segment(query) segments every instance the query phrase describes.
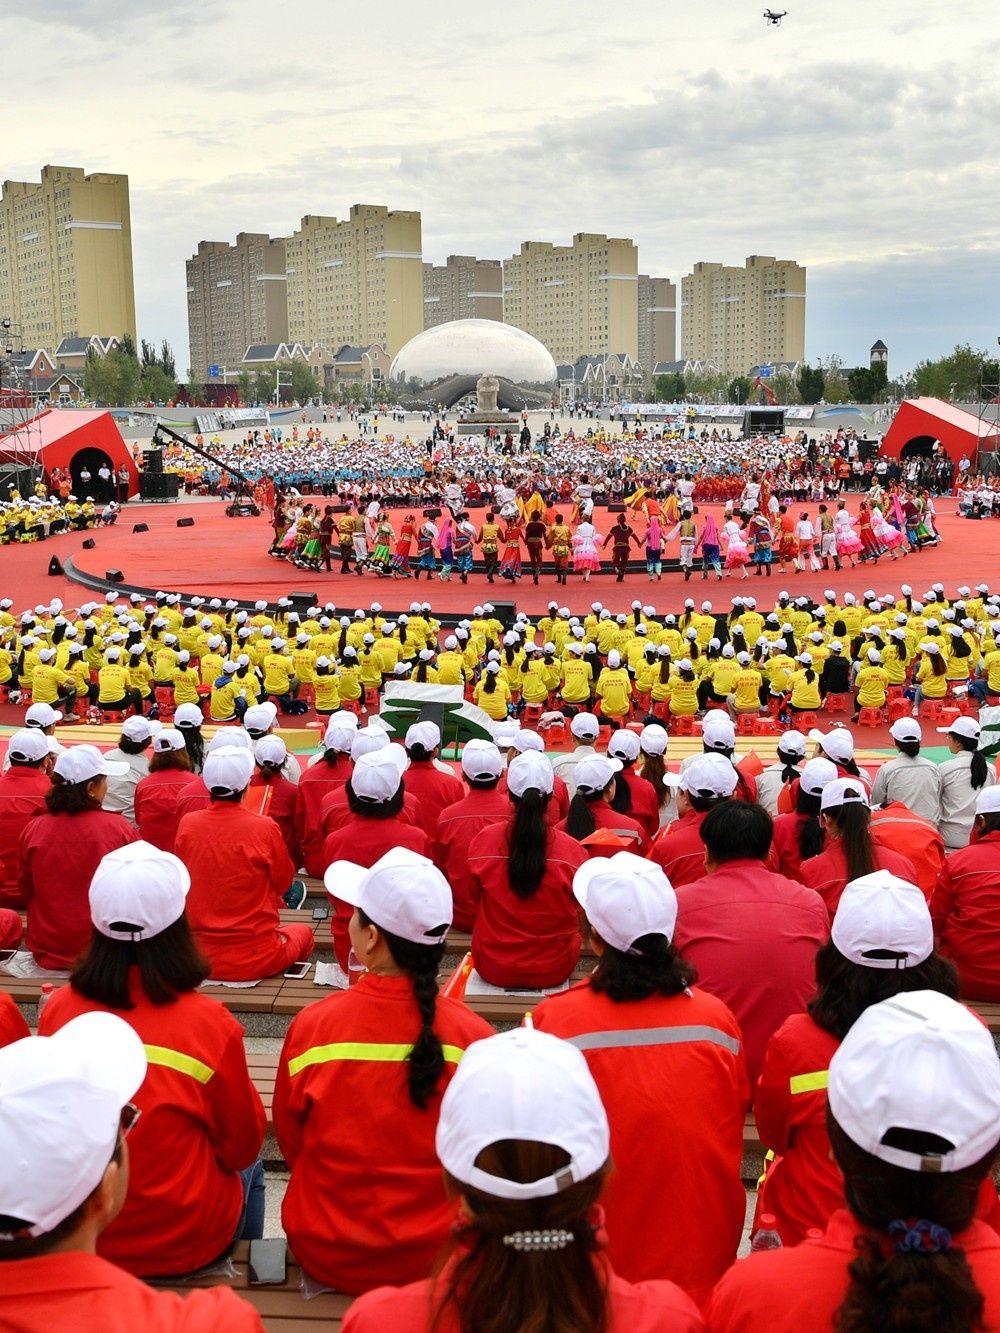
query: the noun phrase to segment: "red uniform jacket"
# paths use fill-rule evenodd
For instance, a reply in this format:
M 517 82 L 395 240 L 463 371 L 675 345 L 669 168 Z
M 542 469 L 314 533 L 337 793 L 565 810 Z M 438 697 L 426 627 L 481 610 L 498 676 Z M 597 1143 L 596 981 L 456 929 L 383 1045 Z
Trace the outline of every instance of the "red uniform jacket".
M 671 997 L 654 995 L 640 1001 L 615 1002 L 583 983 L 542 1002 L 533 1012 L 534 1026 L 569 1041 L 583 1051 L 610 1119 L 612 1169 L 603 1197 L 612 1266 L 631 1282 L 656 1276 L 671 1279 L 701 1303 L 735 1258 L 744 1225 L 746 1198 L 740 1177 L 745 1114 L 750 1096 L 737 1021 L 721 1001 L 699 988 Z M 649 1179 L 670 1179 L 669 1190 L 650 1191 Z
M 89 943 L 92 931 L 88 892 L 93 873 L 106 853 L 139 840 L 136 828 L 119 814 L 96 809 L 74 814 L 40 814 L 26 825 L 20 844 L 21 871 L 20 890 L 27 904 L 26 944 L 40 966 L 47 969 L 67 969 Z
M 831 917 L 835 914 L 841 895 L 848 881 L 848 873 L 845 854 L 841 843 L 828 838 L 824 852 L 801 863 L 800 881 L 820 894 L 827 906 Z M 872 852 L 876 870 L 884 869 L 912 883 L 917 883 L 917 873 L 913 864 L 907 857 L 876 844 Z
M 693 1302 L 672 1283 L 663 1281 L 648 1282 L 632 1285 L 612 1272 L 608 1282 L 610 1329 L 639 1333 L 703 1333 L 705 1326 Z M 342 1323 L 342 1333 L 427 1333 L 434 1310 L 435 1283 L 431 1278 L 400 1287 L 383 1287 L 369 1293 L 351 1306 Z M 460 1322 L 450 1309 L 435 1326 L 439 1333 L 460 1333 Z
M 775 817 L 773 823 L 772 850 L 771 860 L 779 873 L 793 879 L 800 879 L 802 861 L 799 845 L 801 830 L 808 821 L 809 816 L 796 812 L 789 812 Z
M 873 811 L 871 818 L 871 833 L 874 841 L 882 847 L 899 853 L 911 861 L 917 874 L 916 882 L 929 902 L 946 859 L 943 839 L 935 825 L 915 814 L 903 802 L 893 802 L 882 809 Z
M 11 908 L 0 908 L 0 949 L 16 949 L 20 945 L 23 932 L 23 927 L 20 915 L 17 911 Z
M 547 820 L 553 824 L 557 824 L 567 816 L 570 800 L 569 793 L 565 780 L 557 774 L 553 775 L 553 789 L 546 812 Z M 497 790 L 509 799 L 506 770 L 501 776 Z
M 196 774 L 179 770 L 162 770 L 141 778 L 136 788 L 134 797 L 136 820 L 141 838 L 164 851 L 174 853 L 177 829 L 181 815 L 180 799 L 194 787 L 203 787 L 201 780 Z
M 0 1327 L 22 1333 L 51 1333 L 59 1329 L 73 1329 L 75 1333 L 206 1333 L 264 1333 L 264 1325 L 254 1307 L 224 1286 L 192 1291 L 183 1297 L 168 1291 L 158 1291 L 100 1257 L 79 1251 L 53 1253 L 36 1258 L 6 1261 L 3 1266 L 4 1281 L 0 1290 Z
M 376 819 L 349 813 L 346 820 L 325 839 L 323 849 L 324 866 L 328 866 L 337 860 L 344 860 L 369 868 L 393 847 L 403 847 L 425 856 L 429 855 L 430 845 L 423 830 L 397 816 L 389 819 Z M 331 932 L 334 950 L 340 967 L 346 970 L 350 944 L 348 927 L 354 908 L 335 897 L 332 901 Z
M 287 938 L 279 929 L 279 911 L 295 872 L 280 833 L 273 821 L 231 803 L 215 801 L 206 809 L 183 816 L 176 839 L 176 853 L 189 868 L 192 882 L 187 902 L 187 915 L 199 947 L 211 961 L 213 978 L 224 980 L 247 980 L 272 975 L 287 966 Z
M 326 867 L 322 862 L 322 849 L 324 838 L 321 816 L 321 806 L 327 796 L 344 786 L 350 775 L 352 767 L 349 756 L 339 755 L 333 764 L 323 760 L 303 770 L 297 787 L 296 810 L 296 828 L 302 849 L 303 863 L 308 874 L 315 877 L 322 877 Z
M 661 867 L 675 889 L 700 878 L 705 872 L 705 846 L 700 835 L 700 827 L 708 812 L 699 812 L 692 808 L 667 825 L 653 844 L 650 858 Z
M 30 1035 L 30 1030 L 19 1008 L 10 996 L 5 992 L 0 992 L 0 1048 Z
M 211 804 L 211 797 L 202 777 L 198 775 L 195 782 L 189 786 L 178 799 L 177 823 L 186 815 L 195 811 L 207 809 Z
M 16 765 L 0 776 L 0 907 L 20 908 L 25 905 L 20 893 L 20 840 L 25 827 L 29 821 L 46 810 L 45 794 L 52 789 L 50 777 L 38 769 Z
M 404 780 L 406 795 L 415 798 L 418 823 L 430 839 L 434 840 L 438 818 L 443 810 L 461 800 L 465 790 L 461 780 L 454 772 L 444 773 L 431 761 L 421 762 L 412 762 L 406 771 Z
M 706 1310 L 706 1322 L 713 1333 L 833 1333 L 834 1315 L 842 1303 L 851 1279 L 847 1268 L 857 1255 L 853 1241 L 864 1230 L 845 1209 L 833 1215 L 822 1239 L 808 1240 L 797 1246 L 753 1254 L 738 1262 L 718 1284 Z M 968 1230 L 953 1236 L 954 1245 L 965 1251 L 977 1287 L 985 1295 L 984 1328 L 1000 1327 L 1000 1236 L 977 1219 Z
M 512 806 L 508 796 L 499 790 L 499 786 L 490 790 L 470 788 L 464 798 L 443 810 L 437 822 L 434 841 L 434 861 L 448 880 L 452 890 L 454 907 L 453 926 L 456 930 L 471 931 L 475 920 L 474 898 L 468 854 L 472 841 L 487 826 L 510 819 Z
M 571 975 L 580 955 L 579 910 L 572 893 L 573 873 L 588 859 L 586 850 L 574 839 L 555 828 L 549 828 L 545 872 L 539 888 L 528 898 L 519 898 L 510 888 L 508 876 L 509 838 L 513 821 L 487 827 L 472 842 L 469 851 L 472 893 L 478 906 L 472 941 L 472 952 L 477 972 L 490 984 L 508 988 L 540 988 L 560 985 Z
M 599 800 L 592 803 L 589 808 L 595 819 L 595 830 L 606 829 L 634 839 L 628 850 L 639 856 L 645 857 L 649 855 L 652 847 L 649 837 L 639 820 L 630 815 L 620 814 L 613 810 L 607 801 Z M 599 856 L 613 856 L 620 848 L 588 844 L 584 849 L 590 857 Z M 566 819 L 555 826 L 559 831 L 566 833 Z
M 621 777 L 629 787 L 632 800 L 631 814 L 642 826 L 648 838 L 652 841 L 657 835 L 660 824 L 660 810 L 657 794 L 651 782 L 632 768 L 626 768 L 621 772 Z
M 341 828 L 352 816 L 346 791 L 346 784 L 342 784 L 339 788 L 329 792 L 322 800 L 320 814 L 323 839 Z M 421 828 L 415 799 L 408 793 L 404 791 L 403 807 L 396 819 L 400 822 Z
M 266 783 L 256 769 L 249 785 L 249 791 L 244 800 L 248 809 L 265 815 L 274 821 L 280 831 L 290 858 L 296 870 L 302 865 L 302 857 L 295 820 L 297 801 L 297 784 L 291 782 L 280 774 Z
M 769 1039 L 789 1015 L 803 1010 L 814 989 L 814 959 L 817 948 L 827 941 L 829 927 L 828 912 L 818 895 L 794 881 L 769 871 L 760 860 L 740 859 L 726 863 L 717 870 L 682 888 L 678 895 L 679 913 L 673 942 L 697 969 L 699 984 L 725 1002 L 737 1018 L 743 1034 L 745 1055 L 751 1086 L 755 1084 Z
M 466 1047 L 493 1032 L 489 1025 L 461 1003 L 439 996 L 433 1025 L 444 1047 L 445 1069 L 424 1111 L 409 1100 L 407 1055 L 421 1025 L 410 979 L 364 973 L 356 986 L 311 1004 L 292 1021 L 283 1046 L 276 1081 L 273 1112 L 276 1137 L 292 1173 L 282 1208 L 282 1221 L 295 1257 L 312 1277 L 352 1294 L 387 1282 L 402 1283 L 427 1273 L 447 1240 L 456 1210 L 447 1199 L 434 1144 L 441 1098 Z
M 264 1107 L 248 1073 L 241 1026 L 219 1002 L 196 992 L 184 994 L 171 1003 L 155 1006 L 144 996 L 135 967 L 130 978 L 131 1010 L 111 1010 L 131 1026 L 143 1041 L 149 1061 L 146 1076 L 134 1099 L 144 1114 L 130 1137 L 130 1187 L 123 1212 L 99 1237 L 99 1254 L 135 1274 L 169 1275 L 189 1272 L 213 1262 L 233 1240 L 243 1207 L 243 1194 L 238 1171 L 251 1165 L 259 1154 L 265 1131 Z M 79 1014 L 104 1009 L 65 985 L 54 993 L 40 1020 L 40 1034 L 49 1036 Z
M 963 996 L 980 1000 L 1000 1000 L 1000 831 L 990 833 L 947 857 L 930 904 L 931 913 L 940 950 L 955 963 L 960 974 Z

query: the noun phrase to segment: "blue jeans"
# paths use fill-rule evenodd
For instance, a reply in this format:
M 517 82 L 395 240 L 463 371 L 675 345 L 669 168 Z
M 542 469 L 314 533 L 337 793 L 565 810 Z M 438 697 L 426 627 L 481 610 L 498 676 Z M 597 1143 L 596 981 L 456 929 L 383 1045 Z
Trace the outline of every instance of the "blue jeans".
M 262 1160 L 258 1158 L 251 1166 L 239 1172 L 244 1196 L 244 1207 L 235 1237 L 236 1241 L 258 1239 L 263 1236 L 265 1213 L 265 1174 Z

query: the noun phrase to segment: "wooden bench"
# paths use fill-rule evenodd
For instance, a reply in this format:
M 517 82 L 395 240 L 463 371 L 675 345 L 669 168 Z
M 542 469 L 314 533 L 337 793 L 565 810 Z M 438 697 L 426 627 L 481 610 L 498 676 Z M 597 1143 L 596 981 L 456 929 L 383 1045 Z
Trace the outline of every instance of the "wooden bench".
M 288 1254 L 287 1274 L 284 1284 L 271 1286 L 251 1286 L 249 1280 L 249 1242 L 238 1242 L 232 1258 L 235 1275 L 214 1274 L 180 1283 L 157 1282 L 150 1285 L 172 1290 L 183 1296 L 193 1288 L 228 1286 L 255 1307 L 270 1333 L 310 1333 L 322 1329 L 337 1333 L 353 1298 L 344 1294 L 326 1293 L 307 1301 L 299 1289 L 300 1270 L 292 1255 Z

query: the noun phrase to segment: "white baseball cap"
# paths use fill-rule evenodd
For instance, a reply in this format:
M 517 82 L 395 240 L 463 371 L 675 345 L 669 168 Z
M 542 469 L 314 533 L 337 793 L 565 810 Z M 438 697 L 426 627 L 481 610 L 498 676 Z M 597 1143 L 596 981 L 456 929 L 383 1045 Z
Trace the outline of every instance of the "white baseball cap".
M 932 954 L 934 946 L 934 931 L 926 900 L 919 887 L 885 870 L 878 870 L 847 883 L 839 902 L 831 928 L 831 938 L 841 954 L 854 964 L 884 970 L 903 969 L 921 964 Z
M 853 778 L 838 778 L 828 783 L 823 789 L 820 810 L 825 811 L 849 804 L 857 804 L 869 808 L 870 804 L 866 786 L 860 781 Z
M 551 794 L 554 783 L 554 774 L 552 766 L 546 755 L 531 751 L 516 756 L 510 763 L 507 773 L 507 782 L 508 790 L 512 796 L 519 798 L 532 789 L 539 791 L 542 795 Z
M 935 991 L 911 991 L 872 1005 L 859 1016 L 830 1061 L 828 1096 L 830 1111 L 841 1129 L 858 1147 L 878 1159 L 907 1170 L 934 1173 L 959 1171 L 985 1158 L 1000 1137 L 1000 1064 L 989 1029 L 962 1004 Z M 922 1152 L 891 1144 L 893 1129 L 932 1136 L 936 1143 Z
M 780 753 L 796 756 L 802 756 L 806 754 L 808 741 L 806 735 L 794 729 L 789 729 L 778 739 L 777 748 Z
M 331 750 L 342 754 L 351 752 L 354 739 L 358 732 L 356 725 L 356 716 L 352 713 L 347 713 L 345 717 L 338 713 L 330 720 L 325 731 L 322 744 L 325 750 Z M 346 722 L 348 717 L 354 719 L 354 724 Z
M 8 744 L 7 754 L 9 758 L 22 760 L 31 763 L 37 762 L 45 758 L 49 753 L 49 739 L 40 729 L 21 729 L 12 735 Z
M 262 764 L 283 765 L 287 758 L 288 752 L 285 743 L 279 735 L 266 735 L 258 740 L 254 747 L 254 755 L 256 760 Z
M 664 775 L 664 783 L 669 786 L 679 787 L 683 791 L 700 799 L 727 799 L 731 797 L 738 783 L 738 775 L 734 767 L 727 758 L 718 754 L 706 753 L 695 757 L 680 775 L 669 773 Z
M 185 739 L 181 732 L 173 728 L 164 728 L 152 738 L 152 750 L 157 753 L 185 750 Z
M 643 727 L 640 737 L 640 747 L 643 753 L 652 756 L 659 756 L 665 754 L 668 744 L 669 736 L 666 728 L 657 723 L 652 723 Z
M 273 725 L 277 717 L 277 707 L 273 702 L 267 701 L 265 703 L 254 705 L 246 709 L 243 719 L 243 726 L 248 733 L 266 733 Z
M 573 775 L 577 791 L 602 792 L 624 765 L 619 760 L 599 755 L 595 755 L 582 760 L 576 764 Z
M 835 726 L 825 733 L 817 729 L 813 729 L 808 733 L 809 739 L 818 744 L 831 760 L 835 762 L 845 762 L 851 759 L 854 753 L 854 740 L 852 732 L 845 727 Z
M 208 754 L 215 753 L 222 749 L 242 749 L 248 752 L 252 751 L 253 742 L 249 736 L 242 728 L 232 727 L 220 727 L 211 738 L 208 745 Z
M 519 1028 L 474 1043 L 469 1047 L 443 1097 L 436 1134 L 436 1151 L 446 1171 L 461 1183 L 491 1197 L 520 1200 L 550 1197 L 592 1176 L 602 1168 L 610 1152 L 610 1134 L 606 1112 L 584 1056 L 575 1047 L 550 1034 L 533 1029 Z M 524 1183 L 493 1175 L 475 1165 L 484 1148 L 510 1139 L 561 1147 L 570 1161 L 556 1172 Z
M 222 795 L 234 795 L 243 791 L 247 788 L 254 772 L 254 757 L 250 749 L 232 745 L 223 745 L 209 753 L 205 759 L 203 771 L 203 780 L 210 793 Z
M 162 729 L 162 724 L 142 716 L 131 716 L 122 723 L 122 735 L 129 740 L 136 743 L 141 743 L 149 740 Z
M 101 776 L 123 776 L 130 770 L 127 763 L 107 760 L 97 747 L 89 744 L 80 744 L 67 749 L 57 757 L 53 772 L 65 782 L 72 785 L 87 782 Z
M 132 1027 L 114 1014 L 97 1011 L 78 1015 L 50 1037 L 30 1036 L 0 1049 L 0 1156 L 7 1166 L 0 1176 L 0 1214 L 24 1220 L 31 1236 L 44 1235 L 72 1214 L 101 1183 L 118 1141 L 122 1109 L 136 1093 L 145 1078 L 147 1063 L 142 1041 Z
M 404 748 L 388 743 L 384 747 L 362 755 L 355 761 L 350 781 L 355 796 L 362 802 L 380 804 L 391 800 L 398 791 L 403 773 L 409 764 Z
M 442 941 L 452 921 L 453 904 L 450 886 L 441 871 L 426 857 L 401 847 L 394 847 L 387 852 L 369 869 L 344 860 L 332 862 L 324 874 L 324 884 L 329 895 L 362 910 L 374 924 L 393 935 L 417 944 L 432 945 Z
M 730 718 L 720 710 L 716 709 L 708 712 L 705 717 L 702 730 L 703 747 L 708 750 L 724 748 L 728 749 L 735 746 L 736 736 L 734 724 Z
M 379 727 L 374 727 L 370 725 L 354 731 L 350 747 L 350 753 L 352 760 L 356 762 L 366 755 L 378 752 L 386 748 L 391 744 L 391 740 L 387 732 Z
M 981 729 L 979 722 L 972 717 L 961 715 L 953 720 L 948 726 L 935 728 L 939 734 L 953 734 L 966 739 L 979 740 Z
M 187 867 L 179 858 L 144 841 L 138 841 L 105 854 L 95 871 L 89 889 L 90 918 L 97 930 L 108 938 L 131 941 L 148 939 L 162 932 L 182 916 L 191 881 Z
M 599 721 L 595 715 L 581 712 L 576 714 L 571 720 L 570 729 L 572 734 L 576 739 L 585 740 L 594 740 L 598 737 L 600 729 Z
M 827 758 L 817 757 L 805 763 L 801 771 L 799 781 L 801 790 L 806 794 L 812 796 L 819 796 L 830 783 L 836 781 L 838 776 L 838 770 L 835 764 Z
M 199 729 L 203 723 L 203 715 L 201 710 L 197 705 L 188 703 L 179 705 L 174 713 L 173 722 L 175 727 L 184 729 L 191 728 Z
M 591 925 L 608 945 L 624 953 L 633 952 L 634 941 L 646 935 L 657 934 L 671 939 L 676 925 L 678 906 L 676 893 L 662 869 L 655 863 L 624 850 L 610 857 L 599 857 L 589 860 L 574 873 L 573 893 Z
M 922 730 L 917 720 L 911 717 L 903 717 L 896 720 L 889 729 L 890 734 L 894 740 L 901 742 L 913 742 L 922 743 Z
M 544 742 L 537 732 L 521 729 L 512 739 L 512 748 L 519 754 L 530 751 L 544 754 L 545 748 Z
M 1000 785 L 994 784 L 983 788 L 978 793 L 976 799 L 976 815 L 982 815 L 1000 813 Z
M 421 721 L 410 725 L 405 736 L 405 745 L 407 749 L 418 745 L 429 751 L 438 748 L 441 743 L 441 733 L 437 724 L 431 721 Z
M 463 773 L 471 782 L 483 778 L 494 779 L 499 778 L 503 770 L 504 762 L 499 749 L 495 744 L 481 739 L 469 739 L 463 749 L 461 763 Z
M 34 727 L 44 729 L 57 723 L 63 718 L 63 713 L 53 708 L 47 703 L 38 702 L 31 705 L 26 711 L 25 720 L 26 727 Z
M 631 730 L 621 729 L 613 734 L 608 746 L 608 756 L 628 762 L 634 762 L 639 756 L 641 747 L 639 735 Z

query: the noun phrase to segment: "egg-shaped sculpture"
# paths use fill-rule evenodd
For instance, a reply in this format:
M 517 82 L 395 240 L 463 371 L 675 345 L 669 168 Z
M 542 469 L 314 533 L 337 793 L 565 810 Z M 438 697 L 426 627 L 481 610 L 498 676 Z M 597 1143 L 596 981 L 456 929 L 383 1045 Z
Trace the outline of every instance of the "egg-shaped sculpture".
M 483 376 L 493 376 L 500 382 L 496 401 L 501 410 L 510 411 L 547 406 L 557 393 L 557 369 L 551 354 L 539 340 L 523 330 L 498 321 L 479 319 L 462 319 L 441 324 L 416 335 L 397 353 L 389 369 L 389 382 L 404 405 L 448 408 L 475 395 L 477 382 Z

